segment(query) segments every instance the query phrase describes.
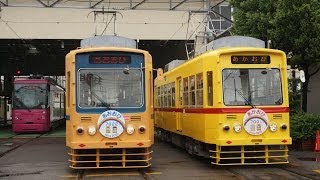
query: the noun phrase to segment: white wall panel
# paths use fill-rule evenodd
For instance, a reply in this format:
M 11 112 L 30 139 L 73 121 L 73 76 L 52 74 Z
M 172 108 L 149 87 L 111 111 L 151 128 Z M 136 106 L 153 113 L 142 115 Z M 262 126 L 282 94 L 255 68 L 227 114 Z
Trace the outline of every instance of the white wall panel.
M 111 19 L 112 15 L 110 14 L 99 14 L 95 17 L 93 11 L 98 9 L 83 9 L 61 8 L 47 8 L 25 7 L 1 7 L 0 18 L 0 38 L 5 39 L 16 39 L 20 38 L 27 39 L 81 39 L 95 35 L 100 35 L 106 27 L 106 23 Z M 168 39 L 185 40 L 188 26 L 188 11 L 140 10 L 121 10 L 116 17 L 116 34 L 118 35 L 135 39 Z M 104 34 L 110 35 L 113 34 L 113 21 L 111 21 Z M 192 34 L 196 26 L 189 26 L 189 33 L 188 38 Z
M 8 6 L 17 7 L 40 7 L 49 6 L 65 8 L 89 8 L 94 6 L 94 8 L 100 8 L 104 7 L 105 9 L 122 10 L 127 10 L 133 7 L 137 10 L 168 10 L 172 7 L 178 6 L 174 10 L 204 10 L 205 4 L 209 4 L 208 0 L 144 0 L 103 0 L 105 1 L 97 0 L 59 0 L 61 1 L 53 0 L 1 0 L 5 3 L 8 1 Z M 216 4 L 223 0 L 210 0 L 212 4 Z M 41 1 L 42 3 L 38 2 Z
M 318 73 L 316 74 L 310 78 L 308 92 L 308 105 L 307 112 L 314 113 L 320 113 L 319 102 L 320 82 L 320 73 Z

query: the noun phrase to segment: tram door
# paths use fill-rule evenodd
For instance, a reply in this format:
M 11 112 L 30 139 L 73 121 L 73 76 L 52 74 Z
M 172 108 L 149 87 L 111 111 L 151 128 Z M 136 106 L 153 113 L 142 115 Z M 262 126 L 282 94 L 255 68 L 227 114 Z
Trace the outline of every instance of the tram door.
M 182 81 L 181 77 L 178 77 L 176 83 L 177 81 L 177 91 L 176 91 L 178 95 L 178 103 L 176 103 L 176 109 L 178 109 L 178 111 L 176 113 L 176 130 L 181 132 L 182 130 L 182 110 L 180 113 L 181 107 L 182 109 L 183 98 L 183 94 Z

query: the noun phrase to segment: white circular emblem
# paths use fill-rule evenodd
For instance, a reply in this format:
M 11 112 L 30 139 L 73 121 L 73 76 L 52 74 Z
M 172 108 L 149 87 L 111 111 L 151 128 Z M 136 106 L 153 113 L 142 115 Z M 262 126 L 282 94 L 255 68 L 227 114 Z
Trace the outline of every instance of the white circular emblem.
M 121 113 L 117 112 L 119 111 L 112 110 L 108 110 L 108 111 L 103 112 L 100 116 L 97 123 L 98 125 L 99 131 L 104 137 L 111 138 L 115 138 L 121 135 L 124 131 L 125 124 L 125 120 Z
M 249 109 L 251 110 L 247 111 L 243 119 L 243 126 L 244 128 L 249 134 L 254 135 L 259 135 L 263 133 L 267 130 L 268 124 L 268 117 L 266 113 L 263 110 L 259 109 Z

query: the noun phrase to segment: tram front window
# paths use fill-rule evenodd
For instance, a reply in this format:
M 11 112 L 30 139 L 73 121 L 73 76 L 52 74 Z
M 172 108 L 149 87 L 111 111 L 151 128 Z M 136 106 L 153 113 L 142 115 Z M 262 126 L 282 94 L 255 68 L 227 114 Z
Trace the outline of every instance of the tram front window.
M 143 100 L 142 73 L 141 69 L 130 69 L 129 71 L 125 71 L 122 69 L 83 69 L 85 70 L 80 70 L 79 75 L 78 99 L 78 103 L 81 108 L 101 107 L 118 107 L 122 108 L 129 107 L 143 107 Z
M 46 108 L 48 103 L 47 100 L 47 96 L 46 85 L 44 84 L 41 85 L 37 84 L 16 84 L 14 85 L 13 102 L 13 108 L 16 109 L 42 109 Z
M 245 105 L 278 105 L 282 104 L 283 100 L 282 92 L 281 87 L 281 82 L 280 73 L 279 69 L 223 69 L 223 92 L 224 104 L 227 105 L 237 106 L 238 105 L 242 106 Z

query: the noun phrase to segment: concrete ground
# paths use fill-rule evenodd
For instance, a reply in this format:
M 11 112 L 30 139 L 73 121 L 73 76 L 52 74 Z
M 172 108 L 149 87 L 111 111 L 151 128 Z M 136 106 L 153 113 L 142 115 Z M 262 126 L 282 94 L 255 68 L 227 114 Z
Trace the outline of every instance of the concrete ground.
M 319 162 L 316 161 L 317 153 L 310 151 L 290 151 L 290 164 L 282 165 L 240 166 L 214 166 L 206 159 L 191 156 L 183 150 L 165 142 L 157 141 L 153 147 L 152 162 L 151 168 L 143 169 L 122 169 L 76 170 L 69 169 L 67 150 L 65 144 L 64 130 L 62 128 L 47 134 L 21 134 L 17 135 L 4 131 L 0 131 L 0 179 L 96 179 L 154 179 L 158 180 L 167 179 L 224 179 L 295 179 L 320 179 L 320 153 L 319 156 Z

